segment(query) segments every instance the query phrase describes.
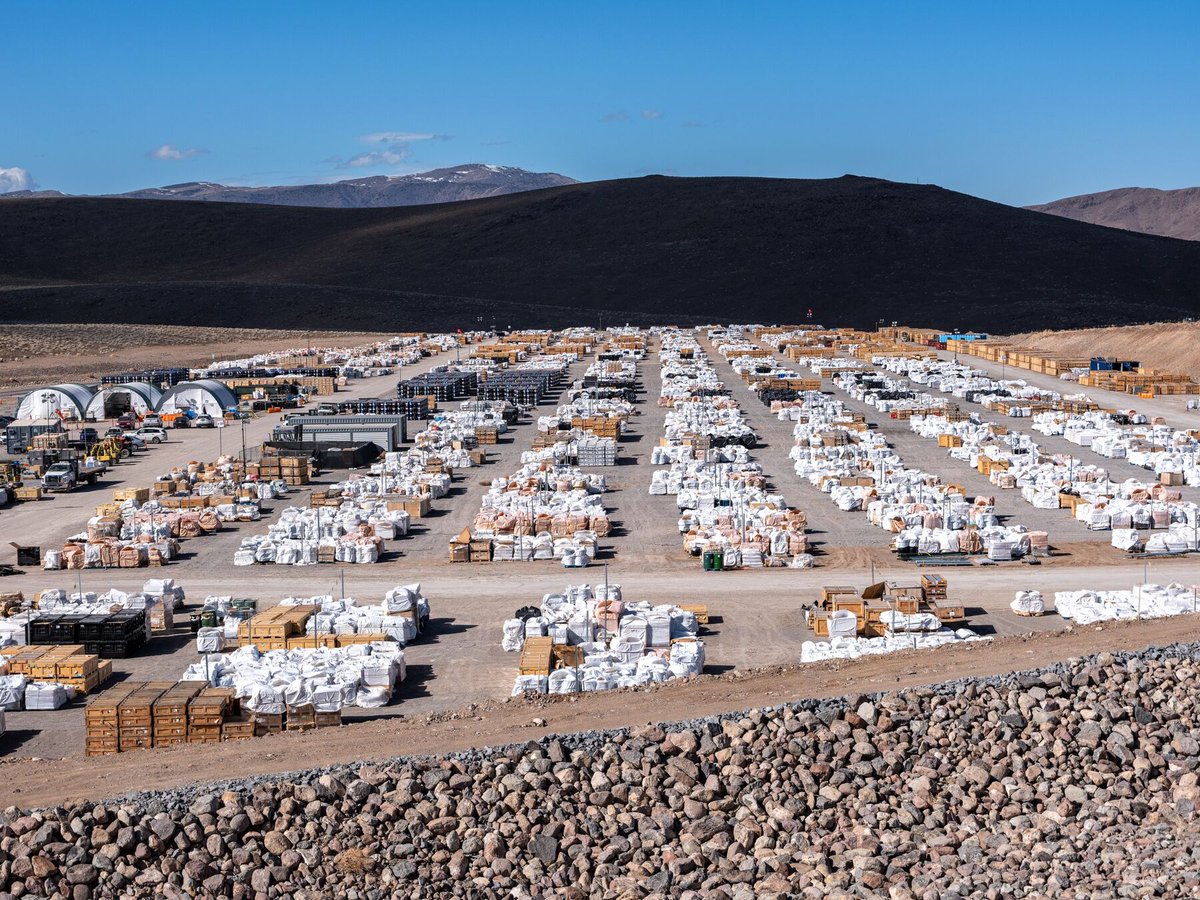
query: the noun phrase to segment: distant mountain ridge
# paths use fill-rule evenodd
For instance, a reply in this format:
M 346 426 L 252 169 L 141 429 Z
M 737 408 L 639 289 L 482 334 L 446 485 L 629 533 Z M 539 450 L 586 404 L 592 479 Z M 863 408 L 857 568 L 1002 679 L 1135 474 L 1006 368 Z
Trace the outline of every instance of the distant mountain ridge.
M 555 173 L 538 173 L 515 167 L 471 163 L 401 176 L 372 176 L 345 180 L 332 183 L 252 187 L 229 186 L 210 182 L 190 182 L 105 196 L 138 199 L 206 201 L 335 208 L 380 208 L 464 201 L 578 183 L 575 179 Z M 39 198 L 69 196 L 56 191 L 23 191 L 0 195 L 0 199 Z
M 1031 210 L 1065 217 L 1084 222 L 1148 234 L 1200 241 L 1200 187 L 1171 190 L 1163 190 L 1151 188 L 1125 188 L 1065 198 L 1048 203 L 1026 207 Z

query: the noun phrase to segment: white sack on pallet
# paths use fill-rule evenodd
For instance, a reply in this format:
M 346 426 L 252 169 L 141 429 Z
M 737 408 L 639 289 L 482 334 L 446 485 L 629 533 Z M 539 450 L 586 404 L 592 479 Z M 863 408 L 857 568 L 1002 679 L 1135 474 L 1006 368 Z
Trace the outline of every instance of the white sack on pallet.
M 1130 528 L 1122 529 L 1114 528 L 1111 533 L 1111 545 L 1116 548 L 1127 551 L 1134 551 L 1141 545 L 1141 537 L 1137 530 Z
M 671 674 L 678 678 L 699 674 L 704 667 L 704 642 L 698 641 L 683 641 L 673 644 L 670 649 L 670 658 L 668 663 Z
M 548 682 L 548 691 L 552 694 L 564 694 L 577 692 L 580 688 L 579 678 L 573 668 L 557 669 L 549 675 Z
M 937 631 L 941 626 L 937 616 L 929 613 L 921 613 L 907 614 L 898 611 L 886 610 L 880 616 L 882 622 L 892 633 L 926 632 Z
M 516 677 L 511 695 L 514 697 L 520 696 L 526 693 L 547 693 L 549 685 L 548 677 L 537 675 L 520 675 Z
M 25 689 L 25 709 L 30 710 L 39 710 L 46 711 L 59 709 L 73 699 L 76 693 L 74 688 L 63 684 L 46 682 L 30 682 Z
M 1042 615 L 1045 611 L 1045 602 L 1041 593 L 1034 590 L 1027 591 L 1017 591 L 1009 607 L 1015 612 L 1026 615 Z
M 849 637 L 856 635 L 858 630 L 857 617 L 851 610 L 836 610 L 828 616 L 828 629 L 830 638 Z
M 5 675 L 0 677 L 0 710 L 9 711 L 19 710 L 22 706 L 24 699 L 28 679 L 23 675 Z
M 223 628 L 209 627 L 198 629 L 196 637 L 196 649 L 198 653 L 218 653 L 223 651 L 225 646 L 225 632 Z

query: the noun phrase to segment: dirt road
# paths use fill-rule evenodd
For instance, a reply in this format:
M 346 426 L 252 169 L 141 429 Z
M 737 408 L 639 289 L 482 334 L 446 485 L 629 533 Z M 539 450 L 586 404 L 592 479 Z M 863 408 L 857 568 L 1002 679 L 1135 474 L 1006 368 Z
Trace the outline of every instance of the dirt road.
M 914 652 L 796 667 L 780 667 L 699 678 L 686 683 L 667 683 L 655 689 L 578 695 L 566 699 L 487 701 L 449 713 L 403 719 L 384 719 L 308 733 L 286 733 L 248 741 L 210 745 L 191 745 L 90 759 L 22 760 L 1 764 L 0 804 L 33 807 L 56 804 L 73 797 L 110 798 L 133 792 L 359 761 L 367 763 L 407 755 L 438 754 L 482 746 L 506 745 L 543 736 L 683 719 L 798 700 L 874 692 L 1033 668 L 1074 656 L 1200 639 L 1200 616 L 1113 624 L 1077 631 L 1068 640 L 1056 633 L 1013 636 L 982 644 L 959 645 L 934 652 Z

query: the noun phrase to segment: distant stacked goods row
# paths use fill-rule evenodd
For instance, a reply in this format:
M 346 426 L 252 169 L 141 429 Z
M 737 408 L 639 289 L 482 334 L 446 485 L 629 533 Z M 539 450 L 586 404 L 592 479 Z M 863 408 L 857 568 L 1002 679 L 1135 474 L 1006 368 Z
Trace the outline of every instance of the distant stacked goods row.
M 385 453 L 381 459 L 371 464 L 369 474 L 352 474 L 350 478 L 313 493 L 312 506 L 329 509 L 352 510 L 367 507 L 374 509 L 382 501 L 391 512 L 404 512 L 407 518 L 396 516 L 389 521 L 374 523 L 383 537 L 403 537 L 407 532 L 411 519 L 429 516 L 434 502 L 448 496 L 456 471 L 482 465 L 486 460 L 486 453 L 480 446 L 495 444 L 499 435 L 507 431 L 509 419 L 515 420 L 515 409 L 502 402 L 463 401 L 459 410 L 439 413 L 415 436 L 413 448 Z
M 252 521 L 261 517 L 260 500 L 285 495 L 290 485 L 281 477 L 270 481 L 248 481 L 242 461 L 223 457 L 212 464 L 191 462 L 159 477 L 150 488 L 125 488 L 114 491 L 114 502 L 97 506 L 83 533 L 69 537 L 61 550 L 47 548 L 41 556 L 45 570 L 152 566 L 165 565 L 179 554 L 179 540 L 217 533 L 223 522 Z
M 654 471 L 648 493 L 676 496 L 684 552 L 702 560 L 706 569 L 773 566 L 809 567 L 814 563 L 808 551 L 807 518 L 802 511 L 789 509 L 782 495 L 769 493 L 761 464 L 752 461 L 749 452 L 758 438 L 707 359 L 707 355 L 690 332 L 663 331 L 659 355 L 662 384 L 659 405 L 667 408 L 663 437 L 652 453 L 651 463 L 669 468 Z
M 113 589 L 99 594 L 95 592 L 72 593 L 60 588 L 39 591 L 28 604 L 22 594 L 14 595 L 20 602 L 6 604 L 4 617 L 0 618 L 0 647 L 24 644 L 85 644 L 86 651 L 108 658 L 121 658 L 131 655 L 155 632 L 164 632 L 173 628 L 173 611 L 184 601 L 184 591 L 171 579 L 147 579 L 141 591 L 129 592 Z
M 795 445 L 790 453 L 797 474 L 824 491 L 842 511 L 866 510 L 870 522 L 896 535 L 891 544 L 895 552 L 928 555 L 986 553 L 991 560 L 1006 560 L 1048 550 L 1048 536 L 1043 532 L 1031 532 L 1023 526 L 1000 526 L 992 497 L 969 497 L 961 485 L 942 483 L 938 475 L 907 467 L 887 441 L 858 414 L 853 413 L 839 400 L 811 391 L 799 400 L 771 405 L 781 420 L 794 422 Z M 857 380 L 861 366 L 843 359 L 835 366 L 830 358 L 794 356 L 795 360 L 821 372 L 842 371 L 833 382 L 860 400 L 892 403 L 900 400 L 886 391 L 876 396 L 873 381 L 864 389 Z
M 1200 522 L 1200 506 L 1184 500 L 1179 489 L 1132 479 L 1117 483 L 1110 479 L 1106 468 L 1081 462 L 1072 454 L 1050 454 L 1029 436 L 994 424 L 968 420 L 940 400 L 925 393 L 912 391 L 908 382 L 882 373 L 867 375 L 843 375 L 838 383 L 860 398 L 881 408 L 909 402 L 921 410 L 910 419 L 911 430 L 946 447 L 950 456 L 969 464 L 1001 489 L 1019 489 L 1024 500 L 1038 509 L 1066 508 L 1091 530 L 1113 530 L 1113 545 L 1126 551 L 1144 548 L 1155 553 L 1196 551 Z M 929 381 L 931 364 L 926 361 L 894 358 L 887 361 L 890 368 Z M 933 379 L 934 384 L 953 389 L 955 379 L 969 377 L 951 370 L 946 380 Z M 969 391 L 978 403 L 992 395 Z M 1054 423 L 1041 420 L 1042 430 L 1054 432 Z M 1139 532 L 1153 529 L 1162 532 L 1148 537 Z M 1075 414 L 1062 413 L 1064 423 Z M 947 363 L 936 366 L 945 373 Z M 930 410 L 937 403 L 942 410 Z
M 700 674 L 704 665 L 704 642 L 698 638 L 701 617 L 707 621 L 707 607 L 688 607 L 624 600 L 619 584 L 570 585 L 561 593 L 544 594 L 540 607 L 528 606 L 518 610 L 503 626 L 502 648 L 509 652 L 520 652 L 519 673 L 514 682 L 513 696 L 529 693 L 569 694 L 640 686 Z
M 356 377 L 385 375 L 398 368 L 419 362 L 423 357 L 452 350 L 464 343 L 469 344 L 485 336 L 481 331 L 462 335 L 412 333 L 400 335 L 370 344 L 351 347 L 308 347 L 292 348 L 242 358 L 219 361 L 207 367 L 191 370 L 191 376 L 222 379 L 227 373 L 269 371 L 276 373 L 287 373 L 297 370 L 319 370 L 337 377 Z
M 601 496 L 608 488 L 604 476 L 547 460 L 526 463 L 512 475 L 493 479 L 472 526 L 449 545 L 451 562 L 558 560 L 566 567 L 584 567 L 595 557 L 598 540 L 609 533 L 609 518 Z M 520 405 L 533 405 L 562 391 L 569 367 L 578 359 L 577 353 L 546 354 L 515 365 L 485 382 L 496 390 L 481 388 L 481 394 L 492 400 L 503 400 Z
M 1021 380 L 997 380 L 969 366 L 949 362 L 893 358 L 881 362 L 882 367 L 906 376 L 910 380 L 1008 415 L 1033 417 L 1032 429 L 1049 436 L 1057 436 L 1106 458 L 1125 459 L 1132 464 L 1155 472 L 1162 484 L 1169 486 L 1200 485 L 1200 432 L 1171 428 L 1161 416 L 1151 420 L 1134 410 L 1102 409 L 1081 394 L 1067 396 L 1031 386 Z
M 384 550 L 384 536 L 401 537 L 408 532 L 410 517 L 404 509 L 390 508 L 387 501 L 375 500 L 334 507 L 288 507 L 283 510 L 277 522 L 271 524 L 266 535 L 255 535 L 244 538 L 234 554 L 234 566 L 247 566 L 256 564 L 305 565 L 340 562 L 367 564 L 378 562 Z
M 1070 357 L 1023 348 L 999 340 L 965 340 L 953 338 L 946 343 L 946 348 L 958 354 L 972 355 L 989 361 L 1026 369 L 1034 372 L 1079 381 L 1080 385 L 1133 394 L 1147 399 L 1164 395 L 1192 395 L 1200 393 L 1200 387 L 1190 375 L 1173 373 L 1135 366 L 1130 371 L 1122 368 L 1093 367 L 1094 363 L 1106 361 L 1096 357 Z
M 608 466 L 616 464 L 619 440 L 626 430 L 630 418 L 638 413 L 634 405 L 638 381 L 637 358 L 632 352 L 626 357 L 620 350 L 601 353 L 570 390 L 566 403 L 559 405 L 553 414 L 538 417 L 533 449 L 522 454 L 522 463 L 550 461 L 557 463 L 574 463 L 581 466 Z

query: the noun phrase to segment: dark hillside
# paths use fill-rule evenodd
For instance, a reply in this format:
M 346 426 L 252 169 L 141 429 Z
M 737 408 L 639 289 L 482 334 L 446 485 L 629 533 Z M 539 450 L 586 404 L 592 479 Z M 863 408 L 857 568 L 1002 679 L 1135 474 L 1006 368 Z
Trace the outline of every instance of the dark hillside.
M 723 178 L 651 178 L 579 184 L 460 203 L 388 209 L 322 209 L 260 205 L 82 198 L 27 199 L 0 203 L 0 285 L 25 288 L 0 292 L 0 318 L 15 320 L 191 321 L 224 324 L 397 328 L 499 315 L 522 325 L 597 321 L 599 311 L 621 320 L 803 321 L 809 308 L 823 324 L 869 325 L 881 318 L 920 324 L 1000 330 L 1161 320 L 1200 314 L 1200 244 L 1118 231 L 996 204 L 938 188 L 848 176 L 824 181 Z

